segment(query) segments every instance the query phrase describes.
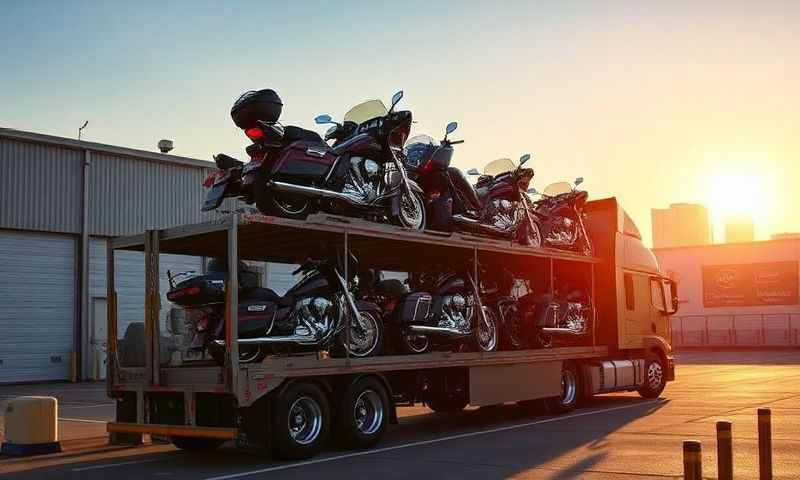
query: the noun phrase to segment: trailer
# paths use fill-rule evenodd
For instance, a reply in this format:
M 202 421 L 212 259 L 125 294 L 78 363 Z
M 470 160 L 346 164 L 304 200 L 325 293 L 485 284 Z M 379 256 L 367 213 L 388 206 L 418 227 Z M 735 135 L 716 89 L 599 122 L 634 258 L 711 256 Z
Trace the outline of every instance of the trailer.
M 440 412 L 459 411 L 468 405 L 481 406 L 515 402 L 526 408 L 545 403 L 552 412 L 570 411 L 580 399 L 614 391 L 637 390 L 644 396 L 659 396 L 666 382 L 675 379 L 669 337 L 669 316 L 677 305 L 675 284 L 660 274 L 654 257 L 643 245 L 634 224 L 613 198 L 587 203 L 587 223 L 597 256 L 589 257 L 559 250 L 526 247 L 503 241 L 457 233 L 421 232 L 320 213 L 301 221 L 251 214 L 228 214 L 214 221 L 147 232 L 113 240 L 107 249 L 108 289 L 108 395 L 116 401 L 116 421 L 107 425 L 112 443 L 140 442 L 143 434 L 167 437 L 178 447 L 191 450 L 210 450 L 231 439 L 239 446 L 270 452 L 282 458 L 308 458 L 323 449 L 328 440 L 354 448 L 372 447 L 381 439 L 388 423 L 397 422 L 396 408 L 421 402 Z M 512 351 L 478 352 L 433 351 L 414 355 L 400 354 L 361 358 L 335 358 L 323 352 L 269 356 L 259 363 L 240 364 L 238 350 L 238 261 L 247 260 L 292 263 L 319 252 L 323 246 L 351 253 L 367 264 L 403 271 L 444 260 L 455 263 L 472 262 L 476 279 L 479 265 L 507 265 L 535 276 L 538 287 L 551 290 L 561 272 L 585 271 L 593 303 L 591 330 L 579 345 Z M 160 254 L 227 258 L 229 277 L 226 284 L 225 345 L 224 367 L 210 362 L 175 362 L 164 349 L 166 339 L 160 313 Z M 126 351 L 142 350 L 140 364 L 121 361 L 115 274 L 115 251 L 143 251 L 145 264 L 145 311 L 140 342 L 123 341 Z

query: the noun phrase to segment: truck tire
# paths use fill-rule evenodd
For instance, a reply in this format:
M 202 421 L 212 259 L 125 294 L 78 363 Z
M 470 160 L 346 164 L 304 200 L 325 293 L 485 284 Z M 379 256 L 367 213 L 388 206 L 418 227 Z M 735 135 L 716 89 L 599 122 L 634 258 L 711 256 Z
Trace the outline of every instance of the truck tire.
M 197 452 L 206 452 L 215 450 L 224 443 L 224 440 L 207 438 L 185 437 L 171 437 L 171 442 L 178 448 L 182 450 Z
M 580 379 L 579 372 L 575 364 L 571 362 L 563 362 L 561 374 L 561 396 L 548 398 L 545 401 L 548 412 L 559 414 L 568 412 L 574 410 L 578 402 L 580 395 Z
M 661 356 L 650 351 L 645 357 L 645 376 L 643 385 L 636 391 L 644 398 L 658 398 L 665 388 L 666 382 L 666 377 L 665 366 Z
M 390 404 L 387 392 L 383 384 L 377 377 L 365 377 L 345 387 L 337 404 L 337 421 L 335 438 L 341 441 L 344 447 L 355 449 L 371 448 L 379 442 L 385 432 L 388 421 Z
M 298 382 L 292 384 L 273 398 L 272 402 L 271 435 L 275 456 L 281 459 L 297 459 L 310 458 L 319 452 L 327 441 L 330 428 L 330 408 L 328 400 L 322 390 L 313 383 L 303 382 Z

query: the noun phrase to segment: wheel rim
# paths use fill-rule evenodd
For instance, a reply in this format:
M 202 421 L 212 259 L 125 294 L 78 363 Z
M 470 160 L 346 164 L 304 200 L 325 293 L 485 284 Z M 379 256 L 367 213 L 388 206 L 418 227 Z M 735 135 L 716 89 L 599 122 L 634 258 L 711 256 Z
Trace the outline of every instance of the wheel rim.
M 417 230 L 421 230 L 424 226 L 424 207 L 420 199 L 419 195 L 414 194 L 408 195 L 402 195 L 399 214 L 399 218 L 402 225 L 407 228 Z
M 562 406 L 570 406 L 575 402 L 577 391 L 577 383 L 575 373 L 571 370 L 566 369 L 562 370 L 561 387 L 562 390 L 561 401 Z
M 248 348 L 243 351 L 239 352 L 239 363 L 250 363 L 256 360 L 260 353 L 260 347 L 255 347 L 253 348 Z
M 429 339 L 426 335 L 410 334 L 404 334 L 404 340 L 409 350 L 415 353 L 423 353 L 428 349 L 429 345 Z
M 659 388 L 663 380 L 663 370 L 661 366 L 658 362 L 652 362 L 649 366 L 647 371 L 648 381 L 648 385 L 651 390 L 655 390 Z
M 374 350 L 377 345 L 379 338 L 379 329 L 377 317 L 367 312 L 361 312 L 358 321 L 351 324 L 355 328 L 351 328 L 349 348 L 350 354 L 359 357 L 369 356 Z
M 285 214 L 292 215 L 300 215 L 304 213 L 308 207 L 308 200 L 302 197 L 282 196 L 274 196 L 273 201 L 274 205 Z
M 483 317 L 480 322 L 477 332 L 479 346 L 482 351 L 493 351 L 497 344 L 497 331 L 495 318 L 491 312 L 485 309 Z
M 356 429 L 361 433 L 365 435 L 373 435 L 379 430 L 383 421 L 384 414 L 383 403 L 378 393 L 372 390 L 365 390 L 358 396 L 354 405 L 354 410 L 353 415 Z
M 322 413 L 321 408 L 317 401 L 310 397 L 304 396 L 295 400 L 289 409 L 288 418 L 288 429 L 292 440 L 301 445 L 307 445 L 312 443 L 317 440 L 322 429 Z
M 528 246 L 531 246 L 536 248 L 541 247 L 541 237 L 539 228 L 537 224 L 531 221 L 526 229 L 526 241 Z

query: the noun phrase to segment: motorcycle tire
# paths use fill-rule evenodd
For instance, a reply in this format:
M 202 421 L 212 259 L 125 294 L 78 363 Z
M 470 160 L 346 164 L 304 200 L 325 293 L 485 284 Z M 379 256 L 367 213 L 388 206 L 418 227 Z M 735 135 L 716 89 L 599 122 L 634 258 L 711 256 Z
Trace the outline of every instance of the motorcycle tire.
M 245 347 L 245 351 L 241 351 L 242 347 L 240 344 L 239 364 L 257 363 L 263 360 L 266 356 L 262 348 L 254 346 Z M 225 363 L 225 348 L 211 344 L 208 348 L 209 354 L 218 365 L 224 367 Z
M 431 346 L 430 338 L 426 335 L 412 335 L 405 332 L 400 332 L 399 337 L 400 337 L 398 342 L 400 351 L 404 354 L 418 354 L 425 353 L 430 350 Z
M 332 357 L 343 357 L 348 356 L 356 358 L 363 358 L 377 356 L 381 354 L 383 345 L 384 335 L 384 324 L 378 312 L 374 311 L 362 311 L 361 315 L 365 317 L 365 321 L 370 322 L 371 326 L 375 331 L 375 337 L 372 343 L 366 352 L 355 352 L 345 346 L 346 339 L 344 330 L 340 335 L 339 341 L 332 347 L 330 352 Z
M 266 186 L 267 181 L 264 172 L 258 171 L 255 176 L 253 187 L 253 196 L 257 207 L 260 212 L 267 215 L 285 218 L 303 220 L 311 213 L 311 201 L 300 197 L 281 194 L 276 194 L 271 191 Z M 294 201 L 298 201 L 296 205 L 291 204 Z
M 403 210 L 405 205 L 406 209 L 409 206 L 404 201 L 407 195 L 403 195 L 400 201 L 400 211 L 395 219 L 395 223 L 402 227 L 413 230 L 422 231 L 426 229 L 426 211 L 424 198 L 421 193 L 414 191 L 412 193 L 412 202 L 417 213 L 420 218 L 411 218 L 406 215 Z
M 490 338 L 484 339 L 481 338 L 481 333 L 482 327 L 485 328 L 482 321 L 476 329 L 474 340 L 478 351 L 483 352 L 490 352 L 498 350 L 501 336 L 500 335 L 501 330 L 497 315 L 490 308 L 484 308 L 484 314 L 486 317 L 489 329 L 492 330 L 489 334 Z

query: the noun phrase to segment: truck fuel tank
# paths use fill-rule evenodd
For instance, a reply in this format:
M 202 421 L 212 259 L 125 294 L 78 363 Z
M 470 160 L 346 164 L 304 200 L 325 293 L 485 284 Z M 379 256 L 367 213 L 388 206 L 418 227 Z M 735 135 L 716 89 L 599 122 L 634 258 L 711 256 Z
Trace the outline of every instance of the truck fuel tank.
M 634 359 L 630 360 L 608 360 L 591 363 L 585 366 L 586 370 L 584 378 L 586 378 L 589 384 L 588 387 L 591 394 L 604 393 L 615 391 L 633 389 L 643 384 L 644 380 L 644 369 L 645 363 L 644 359 Z

